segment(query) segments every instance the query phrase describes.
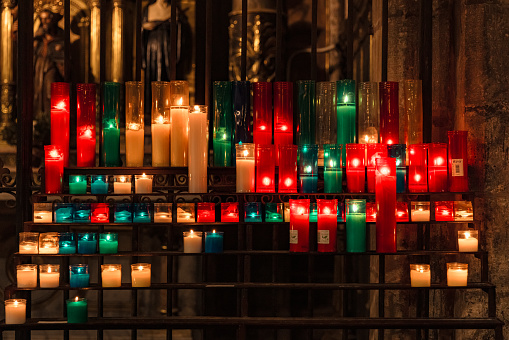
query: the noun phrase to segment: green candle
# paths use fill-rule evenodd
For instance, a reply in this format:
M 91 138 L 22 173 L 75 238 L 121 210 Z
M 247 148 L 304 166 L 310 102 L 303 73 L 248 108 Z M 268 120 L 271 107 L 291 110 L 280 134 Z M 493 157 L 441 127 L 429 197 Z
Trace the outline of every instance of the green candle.
M 87 190 L 87 176 L 79 175 L 70 175 L 69 178 L 69 193 L 72 194 L 86 194 Z
M 103 142 L 102 157 L 104 162 L 104 166 L 120 166 L 120 152 L 119 154 L 120 146 L 120 133 L 119 129 L 114 126 L 107 123 L 109 125 L 103 126 Z
M 345 145 L 349 143 L 356 143 L 356 85 L 354 80 L 345 79 L 337 82 L 337 143 Z M 345 166 L 346 156 L 346 148 L 343 148 L 342 155 L 342 162 Z
M 346 199 L 346 206 L 347 210 L 346 217 L 346 252 L 366 252 L 366 215 L 365 211 L 366 207 L 366 200 Z
M 342 172 L 341 161 L 342 145 L 334 144 L 325 144 L 324 147 L 324 193 L 342 193 Z
M 297 143 L 298 145 L 311 144 L 315 144 L 316 105 L 315 98 L 315 81 L 309 80 L 305 81 L 297 81 L 298 91 L 298 118 L 296 126 Z
M 67 317 L 68 323 L 85 323 L 88 321 L 87 300 L 84 298 L 75 297 L 77 298 L 70 300 L 66 300 L 67 306 Z
M 99 236 L 99 253 L 102 254 L 116 254 L 118 251 L 118 234 L 116 233 L 101 233 Z
M 102 138 L 100 162 L 102 166 L 116 167 L 121 165 L 120 156 L 120 135 L 119 128 L 120 94 L 121 84 L 113 82 L 104 82 L 102 86 L 103 103 L 102 118 Z
M 213 85 L 214 118 L 213 123 L 213 144 L 214 166 L 226 167 L 227 166 L 232 166 L 232 152 L 234 152 L 232 141 L 233 137 L 233 124 L 234 120 L 232 100 L 232 86 L 230 81 L 216 81 Z

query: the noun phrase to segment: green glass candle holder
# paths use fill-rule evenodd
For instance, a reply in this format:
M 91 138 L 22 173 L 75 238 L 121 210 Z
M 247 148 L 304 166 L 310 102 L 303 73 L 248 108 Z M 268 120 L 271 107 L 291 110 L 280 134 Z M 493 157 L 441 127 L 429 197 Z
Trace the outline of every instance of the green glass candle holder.
M 233 138 L 233 125 L 234 119 L 232 101 L 232 91 L 231 82 L 227 81 L 215 81 L 213 87 L 214 116 L 213 125 L 213 144 L 214 166 L 220 166 L 224 167 L 228 166 L 232 166 Z
M 100 233 L 99 236 L 99 253 L 102 254 L 116 254 L 118 251 L 118 233 L 108 232 L 104 233 Z
M 85 175 L 70 175 L 69 178 L 69 193 L 72 194 L 86 194 L 87 192 L 87 176 Z
M 325 144 L 324 147 L 324 193 L 342 193 L 342 168 L 341 164 L 342 154 L 342 145 L 334 144 Z
M 315 144 L 315 135 L 316 113 L 315 90 L 315 81 L 311 80 L 297 81 L 298 101 L 298 105 L 297 109 L 298 117 L 295 125 L 296 129 L 297 145 L 309 144 Z
M 265 206 L 265 222 L 282 222 L 284 221 L 283 214 L 283 203 L 266 203 Z
M 337 143 L 340 144 L 345 145 L 349 143 L 356 143 L 357 138 L 356 135 L 356 85 L 355 80 L 347 79 L 337 81 L 336 85 L 337 91 Z M 343 149 L 342 154 L 342 159 L 343 165 L 345 165 L 346 157 L 346 149 Z
M 75 299 L 66 300 L 67 314 L 67 319 L 68 323 L 86 323 L 88 320 L 88 308 L 87 299 L 83 298 L 76 297 Z
M 102 136 L 100 166 L 113 167 L 121 166 L 120 153 L 120 136 L 119 121 L 121 84 L 114 82 L 104 82 L 102 85 L 103 107 L 102 114 Z
M 366 200 L 352 199 L 346 199 L 346 252 L 366 252 Z

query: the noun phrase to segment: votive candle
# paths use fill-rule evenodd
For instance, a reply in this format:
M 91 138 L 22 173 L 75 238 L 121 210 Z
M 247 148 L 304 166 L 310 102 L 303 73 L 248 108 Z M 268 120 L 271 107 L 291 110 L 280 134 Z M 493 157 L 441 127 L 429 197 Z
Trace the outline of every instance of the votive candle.
M 468 174 L 467 141 L 468 131 L 448 131 L 448 156 L 449 174 L 448 179 L 450 192 L 468 192 Z
M 317 193 L 318 173 L 318 145 L 312 144 L 304 144 L 298 146 L 298 163 L 299 185 L 299 193 Z
M 214 166 L 220 166 L 224 167 L 232 165 L 232 152 L 234 151 L 232 147 L 234 118 L 232 100 L 232 91 L 231 82 L 227 81 L 215 81 L 213 85 L 214 116 L 213 125 L 213 142 Z
M 63 153 L 60 147 L 52 145 L 44 145 L 45 155 L 45 170 L 44 168 L 45 175 L 45 190 L 46 194 L 55 194 L 63 192 L 63 180 L 64 162 Z
M 177 223 L 194 223 L 195 221 L 195 203 L 177 203 Z
M 108 180 L 108 176 L 106 175 L 91 175 L 91 193 L 95 195 L 100 194 L 107 194 L 109 185 Z
M 396 201 L 396 221 L 399 222 L 408 222 L 409 220 L 408 207 L 408 203 L 406 202 L 402 202 L 398 201 L 397 203 Z
M 101 266 L 101 275 L 102 287 L 120 287 L 121 285 L 121 264 L 104 264 L 102 265 Z
M 76 203 L 74 207 L 73 216 L 73 223 L 90 223 L 91 221 L 91 204 L 89 203 Z
M 272 82 L 253 82 L 252 85 L 253 96 L 252 100 L 253 112 L 253 142 L 256 144 L 272 144 Z
M 379 143 L 366 143 L 366 158 L 367 180 L 367 188 L 369 193 L 375 193 L 375 177 L 376 159 L 383 157 L 388 157 L 387 145 Z
M 69 166 L 69 147 L 70 125 L 70 98 L 69 94 L 70 90 L 70 84 L 63 82 L 53 82 L 51 85 L 51 107 L 50 111 L 51 117 L 51 144 L 60 147 L 63 153 L 64 163 L 65 168 Z
M 26 299 L 9 299 L 4 301 L 5 307 L 5 324 L 24 324 L 26 321 Z
M 342 145 L 334 144 L 327 144 L 323 146 L 324 148 L 324 193 L 341 193 L 343 180 L 342 179 Z
M 265 204 L 265 221 L 266 223 L 275 222 L 282 222 L 284 221 L 283 214 L 283 203 L 274 203 L 270 202 Z
M 141 175 L 135 175 L 135 193 L 138 194 L 148 194 L 152 193 L 153 176 L 151 175 L 147 175 L 144 173 Z
M 57 264 L 40 264 L 39 267 L 39 282 L 40 288 L 55 288 L 59 286 L 60 276 L 60 266 Z
M 379 89 L 380 111 L 380 142 L 386 144 L 397 144 L 399 141 L 399 86 L 398 82 L 391 82 L 387 81 L 385 82 L 379 82 Z
M 274 90 L 274 135 L 274 144 L 277 152 L 276 159 L 276 164 L 281 167 L 279 161 L 281 158 L 279 154 L 281 150 L 280 145 L 289 145 L 293 144 L 293 82 L 274 82 L 273 88 Z
M 388 146 L 388 157 L 396 159 L 396 173 L 397 189 L 397 193 L 404 193 L 406 190 L 406 184 L 407 180 L 406 175 L 406 162 L 407 164 L 406 155 L 406 144 L 393 144 Z
M 70 175 L 69 178 L 69 193 L 78 195 L 81 194 L 86 194 L 87 190 L 87 176 L 83 175 Z
M 109 223 L 109 212 L 110 208 L 108 203 L 92 203 L 91 206 L 91 223 Z
M 97 234 L 95 233 L 78 233 L 77 235 L 78 247 L 77 249 L 79 254 L 95 254 L 97 250 Z
M 408 186 L 409 192 L 428 192 L 427 171 L 427 144 L 414 144 L 408 146 L 409 154 L 408 182 Z
M 310 200 L 308 199 L 295 200 L 291 199 L 290 204 L 290 252 L 309 252 L 309 218 Z
M 69 266 L 70 274 L 69 282 L 71 288 L 85 288 L 89 286 L 90 282 L 89 269 L 87 264 L 74 264 Z
M 357 132 L 356 125 L 356 85 L 355 80 L 347 79 L 336 81 L 337 93 L 337 143 L 344 145 L 357 142 L 356 133 Z M 344 150 L 343 155 L 343 159 L 347 158 Z
M 452 262 L 454 263 L 447 263 L 447 286 L 467 286 L 468 272 L 468 264 L 462 263 Z
M 221 222 L 239 222 L 239 209 L 238 202 L 228 202 L 224 203 L 221 203 Z
M 223 238 L 224 232 L 216 232 L 216 230 L 211 231 L 213 232 L 205 232 L 205 253 L 222 253 L 223 251 Z
M 172 221 L 172 203 L 154 203 L 154 223 L 171 223 Z
M 430 264 L 410 264 L 410 271 L 411 287 L 430 287 L 431 275 L 430 268 Z
M 54 216 L 55 214 L 54 219 L 56 223 L 71 223 L 73 222 L 75 206 L 73 203 L 55 203 Z
M 52 209 L 53 204 L 51 203 L 34 203 L 33 208 L 33 219 L 34 223 L 52 223 L 53 220 L 52 217 L 53 214 Z
M 152 122 L 151 127 L 152 143 L 152 167 L 166 167 L 170 166 L 170 99 L 171 95 L 170 90 L 170 83 L 165 81 L 154 81 L 151 83 L 152 89 L 152 105 L 151 114 Z
M 240 193 L 255 192 L 255 144 L 248 143 L 236 144 L 236 191 Z
M 67 323 L 86 323 L 88 320 L 88 306 L 87 299 L 76 297 L 73 299 L 66 300 L 67 316 Z
M 39 238 L 39 254 L 58 254 L 59 250 L 59 237 L 57 232 L 49 232 L 45 233 L 40 233 Z
M 275 156 L 274 149 L 273 145 L 269 144 L 256 144 L 256 192 L 265 193 L 275 193 Z
M 114 207 L 115 207 L 114 216 L 114 223 L 132 223 L 133 221 L 132 203 L 116 203 Z
M 359 199 L 346 199 L 346 252 L 366 252 L 366 201 Z
M 348 192 L 355 193 L 360 193 L 365 192 L 365 144 L 346 144 L 346 172 L 347 186 Z
M 470 201 L 454 201 L 454 221 L 473 221 L 473 209 L 472 202 Z
M 76 252 L 76 241 L 74 232 L 64 232 L 59 234 L 59 253 L 62 254 L 75 254 Z
M 111 232 L 107 232 L 105 233 L 100 233 L 99 236 L 99 253 L 102 254 L 116 254 L 118 251 L 118 233 Z
M 396 252 L 396 164 L 396 160 L 392 158 L 380 158 L 376 160 L 376 202 L 377 208 L 376 231 L 376 250 L 380 253 L 392 253 Z
M 458 248 L 459 252 L 477 252 L 478 250 L 478 239 L 479 239 L 477 230 L 459 230 L 458 233 Z
M 131 176 L 126 176 L 122 175 L 120 176 L 116 175 L 115 177 L 114 175 L 114 182 L 113 184 L 114 194 L 131 194 Z
M 435 221 L 454 221 L 454 202 L 452 201 L 436 201 L 435 203 L 434 201 L 435 209 Z
M 183 166 L 188 166 L 188 154 L 189 110 L 189 106 L 180 106 L 183 104 L 179 104 L 179 106 L 172 106 L 171 109 L 170 121 L 171 127 L 171 140 L 170 145 L 171 153 L 170 158 L 172 167 Z
M 188 231 L 190 232 L 183 232 L 184 242 L 184 253 L 201 253 L 202 249 L 202 232 L 196 232 L 192 230 Z
M 101 146 L 100 165 L 108 167 L 117 167 L 121 165 L 120 152 L 120 128 L 119 124 L 120 104 L 120 96 L 122 84 L 115 82 L 102 82 L 102 101 L 103 105 L 102 116 L 102 135 Z
M 144 151 L 144 100 L 145 96 L 144 89 L 144 83 L 140 81 L 127 81 L 125 87 L 126 92 L 125 95 L 126 100 L 125 111 L 125 133 L 126 155 L 126 167 L 143 167 Z
M 202 202 L 198 202 L 200 203 L 197 203 L 197 222 L 200 223 L 214 223 L 215 221 L 215 203 Z
M 428 146 L 428 166 L 429 192 L 444 192 L 448 190 L 447 167 L 447 143 L 429 143 Z
M 131 265 L 131 273 L 132 287 L 150 287 L 151 283 L 151 264 L 145 263 L 137 263 Z
M 136 223 L 150 223 L 151 221 L 152 216 L 151 207 L 150 203 L 134 203 L 133 212 L 133 222 Z
M 96 84 L 76 84 L 77 112 L 77 167 L 95 167 L 96 149 Z
M 278 185 L 278 192 L 283 193 L 297 193 L 297 146 L 289 144 L 279 144 L 279 162 Z
M 24 264 L 22 265 L 17 265 L 17 288 L 37 288 L 37 264 Z
M 428 201 L 412 201 L 411 204 L 411 218 L 412 222 L 423 222 L 430 221 L 430 202 Z
M 189 133 L 188 152 L 189 156 L 188 177 L 189 193 L 207 193 L 207 181 L 208 149 L 208 125 L 208 107 L 204 105 L 195 105 L 191 107 L 189 114 Z
M 317 248 L 318 252 L 335 252 L 336 250 L 337 217 L 337 200 L 317 199 L 317 210 L 318 214 L 317 219 Z
M 246 202 L 244 208 L 244 221 L 248 223 L 253 223 L 262 222 L 261 206 L 261 202 Z

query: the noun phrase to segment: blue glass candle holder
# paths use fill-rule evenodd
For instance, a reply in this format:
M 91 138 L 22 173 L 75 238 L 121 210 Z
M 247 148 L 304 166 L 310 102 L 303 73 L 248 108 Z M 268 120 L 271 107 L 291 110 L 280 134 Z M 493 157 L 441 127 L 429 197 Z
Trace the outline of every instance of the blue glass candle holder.
M 71 232 L 64 232 L 59 234 L 59 253 L 62 254 L 75 254 L 76 252 L 76 242 L 75 233 Z
M 72 223 L 73 221 L 74 205 L 73 203 L 57 203 L 55 204 L 54 215 L 54 219 L 56 223 Z
M 78 253 L 81 254 L 95 254 L 97 250 L 97 234 L 95 233 L 78 233 L 77 235 L 78 249 Z
M 86 194 L 87 192 L 87 176 L 85 175 L 69 175 L 69 193 L 72 194 Z
M 151 207 L 150 203 L 135 203 L 134 205 L 133 222 L 136 223 L 150 223 L 151 221 Z
M 91 193 L 96 195 L 99 194 L 107 194 L 108 192 L 109 185 L 108 180 L 108 176 L 106 175 L 92 175 L 91 178 Z
M 90 223 L 91 219 L 91 204 L 89 203 L 76 203 L 74 209 L 73 218 L 73 222 L 76 223 Z
M 266 203 L 265 206 L 265 222 L 282 222 L 284 221 L 283 214 L 283 203 Z
M 118 251 L 118 233 L 109 232 L 107 233 L 100 233 L 99 236 L 99 253 L 102 254 L 116 254 Z
M 317 193 L 318 173 L 318 145 L 310 144 L 305 145 L 299 145 L 298 152 L 298 165 L 299 185 L 300 183 L 299 192 L 302 193 Z
M 222 232 L 216 232 L 215 230 L 212 232 L 205 232 L 205 253 L 222 253 L 223 251 L 223 237 L 224 233 Z
M 337 222 L 345 222 L 345 202 L 343 201 L 339 201 L 338 199 L 337 208 Z
M 115 205 L 114 218 L 114 223 L 131 223 L 133 222 L 132 211 L 132 204 L 130 203 L 118 203 Z
M 404 193 L 406 189 L 406 144 L 394 144 L 392 145 L 388 145 L 388 156 L 391 158 L 396 158 L 396 193 Z
M 86 264 L 75 264 L 69 266 L 70 272 L 70 287 L 73 288 L 85 288 L 89 286 L 90 284 L 90 278 L 88 270 L 88 265 Z
M 317 203 L 315 202 L 311 203 L 310 202 L 310 207 L 309 222 L 317 222 L 318 214 Z
M 245 222 L 252 222 L 256 223 L 258 222 L 262 222 L 261 206 L 261 202 L 247 202 L 249 203 L 245 203 L 245 219 L 244 217 Z

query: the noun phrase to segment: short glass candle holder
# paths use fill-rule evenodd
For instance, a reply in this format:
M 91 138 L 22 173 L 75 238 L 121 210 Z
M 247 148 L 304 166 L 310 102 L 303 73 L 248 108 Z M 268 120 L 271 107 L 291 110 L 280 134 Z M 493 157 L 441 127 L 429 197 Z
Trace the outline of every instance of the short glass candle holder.
M 201 202 L 197 204 L 197 222 L 200 223 L 214 223 L 215 221 L 215 203 Z
M 78 195 L 81 194 L 86 194 L 87 192 L 87 176 L 85 175 L 69 175 L 69 193 Z
M 91 222 L 94 223 L 109 223 L 109 212 L 110 208 L 108 203 L 92 203 L 91 206 Z
M 428 201 L 412 201 L 411 204 L 411 218 L 412 222 L 423 222 L 430 221 L 430 202 Z
M 154 203 L 154 223 L 171 223 L 172 221 L 172 203 Z
M 283 203 L 266 203 L 265 206 L 265 222 L 282 222 L 284 221 L 283 212 L 284 208 L 283 207 Z
M 409 220 L 408 207 L 408 203 L 406 202 L 396 202 L 396 221 L 399 222 L 408 222 Z
M 184 253 L 201 253 L 202 249 L 202 232 L 196 232 L 192 230 L 188 231 L 190 232 L 183 232 L 183 238 Z
M 73 222 L 76 223 L 90 223 L 91 221 L 91 204 L 89 203 L 76 203 L 75 206 L 73 214 Z
M 221 203 L 221 222 L 239 222 L 239 213 L 238 202 L 229 202 L 225 203 Z
M 88 320 L 88 307 L 87 298 L 82 298 L 76 297 L 73 299 L 66 300 L 67 316 L 67 323 L 86 323 Z
M 26 321 L 26 299 L 9 299 L 4 301 L 5 307 L 5 324 L 24 324 Z
M 473 209 L 472 202 L 470 201 L 454 201 L 454 221 L 473 221 Z
M 478 245 L 479 235 L 477 230 L 459 230 L 458 233 L 458 248 L 459 252 L 477 252 L 478 250 Z
M 99 236 L 99 253 L 102 254 L 116 254 L 118 251 L 118 233 L 111 232 L 107 232 L 105 233 L 100 233 Z
M 62 254 L 75 254 L 76 252 L 76 242 L 75 233 L 73 232 L 63 232 L 59 234 L 59 253 Z
M 122 175 L 116 175 L 115 177 L 114 175 L 113 190 L 114 194 L 131 194 L 131 184 L 132 176 Z
M 132 287 L 150 287 L 151 283 L 151 264 L 145 263 L 137 263 L 131 265 L 131 273 Z
M 46 233 L 40 233 L 39 238 L 39 254 L 58 254 L 59 252 L 59 236 L 57 232 L 50 232 Z
M 311 202 L 309 208 L 309 222 L 314 222 L 315 224 L 318 220 L 318 212 L 317 203 L 315 202 Z
M 468 276 L 468 264 L 462 263 L 452 262 L 454 263 L 447 263 L 447 286 L 467 286 Z
M 262 212 L 262 206 L 260 202 L 247 202 L 249 203 L 245 203 L 245 207 L 244 208 L 245 212 L 244 221 L 249 223 L 253 223 L 262 222 L 262 215 L 261 210 Z
M 151 204 L 149 203 L 134 203 L 133 216 L 133 222 L 136 223 L 151 223 L 152 212 L 151 211 Z
M 79 233 L 77 234 L 78 246 L 78 253 L 81 254 L 95 254 L 97 251 L 97 234 L 95 233 Z
M 99 194 L 107 194 L 108 192 L 109 185 L 108 180 L 108 176 L 106 175 L 91 175 L 91 193 L 96 195 Z
M 224 233 L 222 232 L 217 232 L 214 230 L 211 232 L 205 232 L 205 253 L 222 253 L 223 251 L 223 239 Z
M 284 202 L 284 222 L 290 222 L 290 203 L 288 202 Z
M 37 288 L 37 264 L 23 264 L 21 265 L 17 265 L 16 270 L 17 268 L 17 288 Z
M 411 287 L 430 287 L 431 275 L 430 268 L 430 264 L 410 264 L 410 271 Z
M 374 202 L 367 202 L 366 205 L 366 222 L 373 223 L 375 223 L 377 218 L 377 210 L 376 203 Z
M 144 173 L 141 175 L 135 175 L 135 193 L 138 194 L 145 194 L 152 193 L 153 176 L 151 175 L 147 175 Z
M 89 269 L 87 264 L 75 264 L 69 266 L 70 274 L 70 287 L 73 288 L 85 288 L 89 286 L 90 282 Z
M 55 223 L 73 223 L 74 208 L 74 204 L 72 203 L 56 203 L 55 206 L 54 213 L 54 217 Z
M 38 251 L 39 239 L 39 233 L 37 232 L 20 232 L 19 235 L 19 253 L 22 254 L 38 254 L 39 250 Z
M 60 278 L 60 265 L 56 264 L 40 264 L 39 267 L 39 286 L 42 288 L 55 288 L 59 286 Z
M 33 222 L 36 223 L 52 223 L 53 221 L 53 213 L 52 209 L 53 205 L 52 203 L 34 203 L 33 210 Z
M 114 223 L 133 223 L 132 205 L 131 203 L 116 203 L 114 206 Z
M 102 287 L 120 287 L 121 285 L 121 264 L 103 264 L 105 265 L 101 265 L 101 275 Z
M 177 223 L 194 223 L 195 221 L 195 203 L 177 203 Z
M 436 201 L 435 203 L 434 201 L 435 209 L 435 221 L 454 221 L 454 201 Z

